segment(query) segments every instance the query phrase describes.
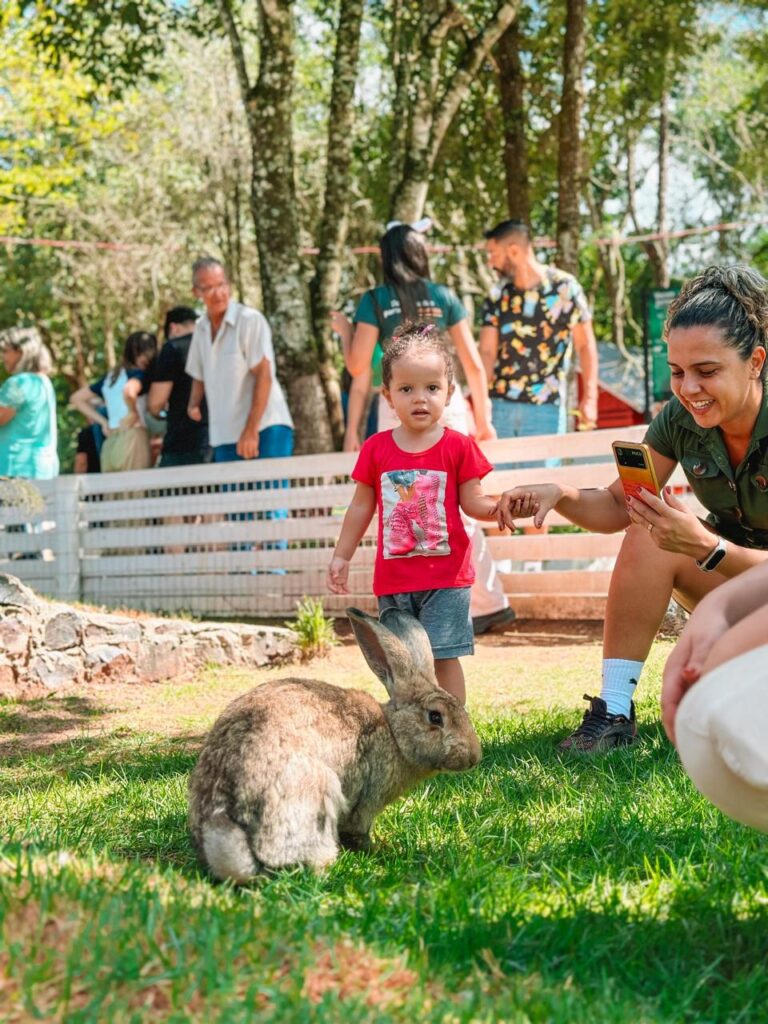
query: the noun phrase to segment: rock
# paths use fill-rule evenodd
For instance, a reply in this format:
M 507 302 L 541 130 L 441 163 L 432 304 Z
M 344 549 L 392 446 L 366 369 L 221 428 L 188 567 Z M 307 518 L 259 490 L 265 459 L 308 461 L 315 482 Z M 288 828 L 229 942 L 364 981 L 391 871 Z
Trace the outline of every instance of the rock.
M 33 592 L 15 577 L 5 574 L 0 574 L 0 607 L 7 606 L 34 609 L 41 603 Z
M 19 696 L 19 690 L 14 669 L 11 663 L 4 660 L 0 662 L 0 697 L 13 698 Z
M 83 626 L 80 616 L 73 612 L 61 612 L 49 620 L 46 624 L 44 634 L 44 644 L 52 650 L 61 650 L 73 647 L 79 644 L 83 634 Z
M 38 682 L 49 691 L 56 691 L 81 681 L 83 675 L 81 662 L 72 656 L 58 652 L 40 653 L 33 658 L 29 668 L 29 675 L 32 682 Z
M 258 666 L 291 659 L 296 651 L 292 633 L 287 629 L 235 624 L 129 617 L 82 609 L 42 600 L 14 577 L 0 574 L 0 696 L 31 697 L 54 694 L 81 683 L 128 682 L 151 682 L 188 677 L 207 664 Z
M 21 657 L 27 653 L 30 637 L 30 627 L 23 621 L 14 616 L 0 620 L 0 647 L 7 656 L 17 658 Z

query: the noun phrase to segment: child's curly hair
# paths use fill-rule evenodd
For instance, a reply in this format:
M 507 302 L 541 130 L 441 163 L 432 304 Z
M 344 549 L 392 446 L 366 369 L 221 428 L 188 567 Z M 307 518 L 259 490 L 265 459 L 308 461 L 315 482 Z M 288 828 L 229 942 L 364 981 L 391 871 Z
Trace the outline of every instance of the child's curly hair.
M 433 322 L 421 321 L 406 321 L 395 330 L 389 343 L 385 349 L 381 365 L 383 385 L 389 390 L 391 382 L 393 364 L 404 355 L 413 351 L 421 352 L 425 351 L 439 353 L 443 358 L 449 391 L 453 388 L 455 379 L 453 360 L 447 345 L 444 333 Z

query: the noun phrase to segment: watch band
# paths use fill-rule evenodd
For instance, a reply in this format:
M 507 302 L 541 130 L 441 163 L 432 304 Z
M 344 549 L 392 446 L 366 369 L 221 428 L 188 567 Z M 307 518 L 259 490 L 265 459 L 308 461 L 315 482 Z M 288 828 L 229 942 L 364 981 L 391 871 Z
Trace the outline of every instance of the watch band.
M 696 561 L 697 566 L 704 572 L 711 572 L 716 568 L 725 556 L 727 551 L 725 541 L 719 536 L 717 543 L 711 552 L 702 559 Z

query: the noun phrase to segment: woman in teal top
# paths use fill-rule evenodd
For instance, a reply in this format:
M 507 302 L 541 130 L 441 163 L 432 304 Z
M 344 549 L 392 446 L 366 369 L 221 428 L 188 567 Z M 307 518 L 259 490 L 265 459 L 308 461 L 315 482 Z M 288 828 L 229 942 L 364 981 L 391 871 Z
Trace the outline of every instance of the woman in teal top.
M 34 479 L 50 479 L 58 475 L 56 404 L 55 394 L 48 376 L 52 369 L 50 353 L 35 328 L 11 328 L 0 333 L 0 351 L 5 369 L 9 376 L 0 387 L 0 476 Z
M 353 379 L 349 400 L 344 450 L 358 450 L 360 446 L 359 425 L 370 387 L 378 388 L 381 384 L 380 367 L 383 349 L 397 327 L 407 320 L 427 320 L 435 323 L 449 335 L 465 375 L 472 399 L 476 441 L 488 440 L 496 437 L 491 423 L 485 371 L 467 321 L 467 313 L 458 297 L 446 286 L 435 284 L 430 278 L 428 255 L 422 232 L 410 225 L 395 223 L 388 228 L 380 242 L 384 284 L 368 291 L 362 296 L 352 324 L 341 312 L 331 313 L 331 326 L 341 337 L 345 364 Z M 463 397 L 458 387 L 454 393 L 455 415 L 462 422 L 466 417 Z M 388 421 L 389 408 L 379 403 L 379 430 Z

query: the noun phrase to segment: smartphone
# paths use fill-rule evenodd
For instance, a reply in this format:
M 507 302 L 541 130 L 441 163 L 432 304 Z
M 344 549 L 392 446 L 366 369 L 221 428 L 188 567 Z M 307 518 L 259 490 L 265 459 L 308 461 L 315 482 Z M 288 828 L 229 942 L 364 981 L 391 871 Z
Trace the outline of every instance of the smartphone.
M 647 491 L 659 497 L 661 493 L 654 469 L 649 447 L 643 443 L 615 441 L 612 446 L 620 478 L 626 498 L 631 496 L 642 500 L 642 492 Z

